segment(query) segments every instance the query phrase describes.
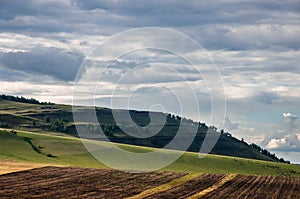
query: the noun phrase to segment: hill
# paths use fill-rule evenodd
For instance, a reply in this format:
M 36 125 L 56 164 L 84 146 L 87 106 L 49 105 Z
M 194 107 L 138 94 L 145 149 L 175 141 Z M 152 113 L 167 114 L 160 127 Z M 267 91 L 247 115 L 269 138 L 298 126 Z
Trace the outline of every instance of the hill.
M 81 167 L 106 168 L 106 166 L 94 159 L 81 143 L 80 139 L 72 137 L 67 137 L 62 134 L 44 134 L 20 131 L 19 132 L 0 130 L 0 161 L 5 161 L 10 160 L 27 163 L 35 163 L 53 165 L 80 166 Z M 204 158 L 199 158 L 198 153 L 186 152 L 177 161 L 162 170 L 166 171 L 206 173 L 216 173 L 225 174 L 236 173 L 243 174 L 266 175 L 300 176 L 300 167 L 296 165 L 292 165 L 267 161 L 263 161 L 248 159 L 214 155 L 208 155 Z M 137 153 L 144 153 L 156 150 L 155 148 L 143 147 L 121 144 L 116 145 L 128 151 L 133 151 Z M 107 142 L 97 141 L 97 142 L 90 140 L 90 142 L 104 149 L 109 153 L 109 146 Z M 167 153 L 177 153 L 177 151 L 167 151 L 163 150 Z
M 148 138 L 137 138 L 123 132 L 123 128 L 129 129 L 134 134 L 139 135 L 141 132 L 124 121 L 117 125 L 114 119 L 112 111 L 122 117 L 128 110 L 113 110 L 106 108 L 95 107 L 96 113 L 100 126 L 108 138 L 113 142 L 150 147 L 161 148 L 165 146 L 173 139 L 177 132 L 180 126 L 184 121 L 186 134 L 185 137 L 180 137 L 178 143 L 191 136 L 189 133 L 189 128 L 197 129 L 196 135 L 192 143 L 188 149 L 191 152 L 199 152 L 201 146 L 206 135 L 209 133 L 211 137 L 219 137 L 216 144 L 210 153 L 214 154 L 254 159 L 270 161 L 285 162 L 283 159 L 278 159 L 276 156 L 254 144 L 250 145 L 243 141 L 235 138 L 229 133 L 220 132 L 214 127 L 208 127 L 205 123 L 197 122 L 184 118 L 170 114 L 165 113 L 130 110 L 130 116 L 135 123 L 142 127 L 147 126 L 150 121 L 150 114 L 156 118 L 167 118 L 164 127 L 155 135 Z M 36 102 L 30 99 L 36 103 L 23 103 L 16 100 L 10 101 L 3 97 L 0 100 L 0 127 L 21 130 L 46 133 L 57 132 L 76 137 L 78 136 L 73 119 L 72 107 L 68 105 L 61 105 L 57 104 Z M 95 124 L 83 120 L 76 124 L 86 132 L 86 138 L 98 140 L 105 140 L 99 136 L 99 130 Z M 85 114 L 95 109 L 92 107 L 75 107 L 75 114 Z M 176 147 L 169 147 L 169 149 L 176 149 Z M 145 131 L 143 134 L 152 133 Z

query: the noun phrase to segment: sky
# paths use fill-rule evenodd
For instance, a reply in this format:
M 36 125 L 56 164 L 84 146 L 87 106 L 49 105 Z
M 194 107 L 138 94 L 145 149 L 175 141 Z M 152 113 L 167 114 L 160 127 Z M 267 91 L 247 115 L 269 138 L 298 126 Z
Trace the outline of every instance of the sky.
M 196 120 L 200 120 L 224 129 L 240 139 L 244 138 L 249 143 L 256 143 L 284 158 L 300 164 L 300 75 L 300 39 L 300 1 L 296 0 L 239 1 L 235 0 L 204 1 L 192 0 L 188 1 L 170 0 L 163 1 L 117 0 L 29 0 L 22 4 L 17 0 L 0 0 L 0 93 L 37 98 L 41 101 L 51 101 L 58 103 L 72 104 L 73 100 L 74 86 L 79 85 L 81 91 L 93 91 L 93 96 L 81 94 L 77 102 L 88 104 L 94 99 L 96 105 L 117 108 L 147 109 L 175 113 Z M 202 58 L 197 64 L 197 68 L 193 68 L 190 63 L 173 53 L 176 49 L 180 49 L 184 56 L 196 60 Z M 211 97 L 219 104 L 223 103 L 223 93 L 226 98 L 226 112 L 217 106 L 212 114 Z M 160 45 L 172 51 L 167 51 L 160 49 L 142 48 L 141 44 L 152 46 Z M 126 49 L 139 49 L 124 54 L 113 61 L 109 58 L 126 51 Z M 220 81 L 215 80 L 209 75 L 218 70 Z M 189 44 L 190 39 L 196 42 L 203 48 L 197 49 Z M 153 27 L 143 32 L 129 31 L 145 27 Z M 178 38 L 173 32 L 179 32 L 187 36 Z M 164 34 L 162 30 L 171 31 L 170 34 Z

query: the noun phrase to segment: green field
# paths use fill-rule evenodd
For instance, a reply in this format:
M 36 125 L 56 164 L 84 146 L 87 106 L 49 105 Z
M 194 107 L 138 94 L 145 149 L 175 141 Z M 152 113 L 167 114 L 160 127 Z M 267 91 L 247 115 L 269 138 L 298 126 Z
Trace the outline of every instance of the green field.
M 18 131 L 16 136 L 9 130 L 0 130 L 0 160 L 13 160 L 28 163 L 37 163 L 61 165 L 67 165 L 83 167 L 108 168 L 106 166 L 100 163 L 89 154 L 79 139 L 58 134 L 53 135 L 34 133 L 22 131 Z M 175 162 L 162 170 L 188 172 L 215 173 L 237 173 L 244 174 L 267 175 L 279 175 L 300 176 L 300 166 L 264 161 L 215 155 L 208 155 L 204 158 L 200 159 L 197 153 L 187 152 Z M 116 144 L 120 147 L 129 151 L 144 153 L 155 150 L 156 149 L 151 148 L 120 144 Z M 108 143 L 103 142 L 89 141 L 96 145 L 100 145 L 105 149 L 109 150 Z M 163 153 L 178 153 L 178 151 L 174 151 L 168 150 Z

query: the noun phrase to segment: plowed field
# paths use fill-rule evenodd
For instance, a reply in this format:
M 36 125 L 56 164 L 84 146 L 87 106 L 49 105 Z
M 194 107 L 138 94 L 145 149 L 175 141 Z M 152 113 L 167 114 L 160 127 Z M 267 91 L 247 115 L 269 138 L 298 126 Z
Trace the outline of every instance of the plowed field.
M 44 167 L 30 170 L 0 175 L 0 198 L 99 198 L 128 198 L 126 197 L 138 198 L 145 191 L 145 198 L 196 198 L 200 196 L 204 198 L 290 198 L 295 199 L 300 198 L 300 177 L 254 176 L 236 175 L 230 176 L 223 174 L 210 174 L 196 175 L 187 181 L 179 181 L 187 174 L 182 173 L 164 172 L 138 173 L 129 173 L 112 170 L 98 169 L 92 169 L 68 167 Z M 150 196 L 148 191 L 153 189 Z M 160 187 L 169 187 L 162 190 Z
M 122 198 L 135 195 L 143 191 L 169 182 L 184 175 L 185 174 L 179 173 L 156 172 L 150 173 L 126 173 L 112 170 L 90 169 L 58 167 L 46 167 L 44 168 L 36 169 L 7 174 L 0 176 L 0 198 L 80 198 L 88 197 L 95 198 Z
M 226 183 L 216 191 L 209 194 L 203 198 L 261 198 L 265 199 L 270 198 L 283 198 L 300 199 L 300 178 L 291 177 L 267 176 L 251 176 L 239 175 L 232 180 Z

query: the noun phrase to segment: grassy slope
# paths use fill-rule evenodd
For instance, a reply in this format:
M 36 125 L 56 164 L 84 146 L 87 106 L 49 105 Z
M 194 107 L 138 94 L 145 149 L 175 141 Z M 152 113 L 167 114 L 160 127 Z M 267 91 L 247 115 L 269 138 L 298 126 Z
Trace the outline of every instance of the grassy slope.
M 66 165 L 71 165 L 91 167 L 105 167 L 97 162 L 92 156 L 88 154 L 84 147 L 79 140 L 72 138 L 55 136 L 53 135 L 46 135 L 36 134 L 28 132 L 18 132 L 16 136 L 9 132 L 0 131 L 0 159 L 5 160 L 14 160 L 27 162 L 40 163 L 44 163 Z M 40 154 L 34 151 L 31 145 L 23 140 L 23 137 L 31 138 L 32 143 L 37 147 L 39 147 L 42 153 Z M 56 157 L 47 157 L 48 154 L 55 156 Z
M 65 137 L 54 135 L 48 135 L 26 132 L 18 132 L 17 136 L 9 132 L 0 131 L 0 160 L 15 160 L 24 162 L 41 163 L 65 165 L 71 165 L 85 167 L 90 167 L 105 168 L 105 166 L 96 160 L 87 152 L 79 139 L 70 137 Z M 208 155 L 204 158 L 199 159 L 198 154 L 189 152 L 184 154 L 181 158 L 171 165 L 162 170 L 192 172 L 219 173 L 235 173 L 248 174 L 271 175 L 296 175 L 300 176 L 300 166 L 261 161 L 256 160 L 236 158 L 216 155 Z M 132 146 L 130 145 L 119 144 L 119 146 L 127 150 L 141 153 L 154 150 L 152 148 Z M 36 146 L 40 146 L 41 154 L 38 153 L 33 150 L 31 145 L 23 140 L 23 137 L 27 137 L 31 139 L 32 143 Z M 107 143 L 103 142 L 99 142 L 100 146 L 107 147 Z M 47 157 L 46 154 L 51 154 L 56 157 Z M 172 153 L 177 153 L 176 151 L 172 151 Z
M 0 122 L 6 122 L 9 128 L 14 128 L 20 130 L 28 130 L 32 132 L 49 133 L 54 133 L 48 131 L 47 128 L 42 128 L 40 127 L 50 125 L 50 123 L 45 123 L 44 117 L 47 115 L 51 117 L 51 120 L 60 119 L 58 118 L 70 119 L 72 116 L 71 112 L 72 106 L 66 105 L 51 105 L 49 106 L 33 104 L 22 103 L 4 100 L 0 100 Z M 229 155 L 237 157 L 240 157 L 256 159 L 273 161 L 272 159 L 254 150 L 244 143 L 234 138 L 229 137 L 221 135 L 211 153 L 216 154 Z M 159 148 L 162 146 L 153 145 L 153 142 L 139 140 L 135 141 L 131 138 L 126 139 L 122 138 L 124 139 L 115 140 L 115 142 L 124 143 L 135 145 L 150 146 L 154 146 Z M 147 123 L 145 115 L 141 115 L 138 117 L 134 117 L 141 123 Z M 201 143 L 197 144 L 194 144 L 190 151 L 199 151 L 198 147 L 201 146 Z M 101 119 L 106 118 L 107 120 L 109 114 L 102 114 Z M 72 126 L 74 122 L 70 122 L 65 125 L 68 126 Z M 172 133 L 172 128 L 167 131 Z M 98 110 L 104 109 L 106 108 L 98 108 Z M 32 125 L 34 121 L 36 125 Z M 156 140 L 155 143 L 156 143 L 160 140 Z M 71 133 L 70 135 L 75 135 Z

